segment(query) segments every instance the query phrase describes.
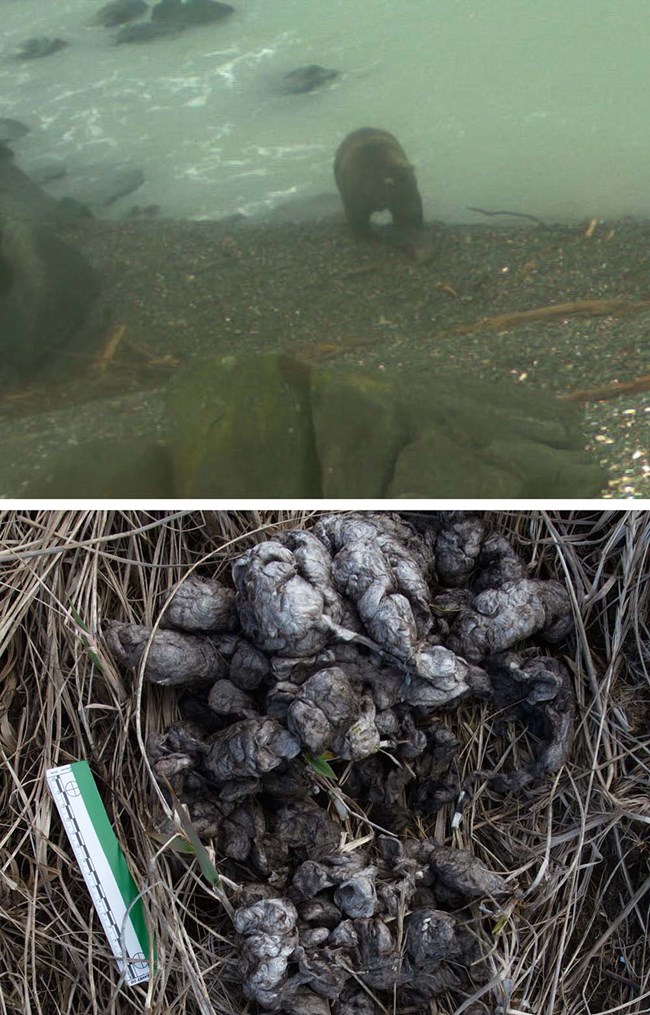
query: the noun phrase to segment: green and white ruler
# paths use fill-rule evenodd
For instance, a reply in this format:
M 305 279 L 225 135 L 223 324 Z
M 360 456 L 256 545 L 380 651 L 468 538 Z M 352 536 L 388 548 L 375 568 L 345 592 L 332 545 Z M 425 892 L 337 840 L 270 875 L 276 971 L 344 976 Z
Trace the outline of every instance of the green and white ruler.
M 83 876 L 120 970 L 129 986 L 149 980 L 149 939 L 141 901 L 100 796 L 93 776 L 87 762 L 82 761 L 47 770 L 46 775 L 47 781 Z

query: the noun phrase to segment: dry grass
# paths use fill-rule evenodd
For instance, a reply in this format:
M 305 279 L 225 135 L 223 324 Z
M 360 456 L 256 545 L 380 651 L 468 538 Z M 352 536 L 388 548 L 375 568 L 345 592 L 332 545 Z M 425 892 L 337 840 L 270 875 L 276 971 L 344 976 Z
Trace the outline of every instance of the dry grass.
M 143 750 L 144 738 L 176 717 L 173 694 L 118 673 L 96 638 L 103 616 L 153 624 L 165 592 L 194 566 L 221 573 L 240 550 L 279 526 L 308 524 L 309 515 L 274 512 L 175 512 L 65 511 L 11 512 L 0 515 L 0 985 L 0 1013 L 27 1015 L 161 1013 L 239 1015 L 249 1011 L 238 994 L 227 918 L 194 864 L 176 856 L 151 834 L 161 805 Z M 558 776 L 521 797 L 499 797 L 480 782 L 458 831 L 450 832 L 451 807 L 438 814 L 432 830 L 448 842 L 469 848 L 522 889 L 519 897 L 488 920 L 477 906 L 473 916 L 493 978 L 484 999 L 500 1013 L 588 1015 L 650 1012 L 649 910 L 650 888 L 650 751 L 650 514 L 642 512 L 524 512 L 494 515 L 491 521 L 510 534 L 537 572 L 566 579 L 572 594 L 579 635 L 569 654 L 579 705 L 579 723 L 571 761 Z M 159 971 L 149 984 L 133 988 L 122 985 L 45 785 L 46 768 L 88 758 L 137 883 L 146 887 L 144 902 L 157 947 Z M 464 744 L 460 762 L 465 772 L 499 767 L 504 753 L 526 751 L 525 736 L 504 737 L 489 709 L 466 707 L 446 718 Z M 446 1015 L 463 1009 L 442 998 L 434 1011 Z

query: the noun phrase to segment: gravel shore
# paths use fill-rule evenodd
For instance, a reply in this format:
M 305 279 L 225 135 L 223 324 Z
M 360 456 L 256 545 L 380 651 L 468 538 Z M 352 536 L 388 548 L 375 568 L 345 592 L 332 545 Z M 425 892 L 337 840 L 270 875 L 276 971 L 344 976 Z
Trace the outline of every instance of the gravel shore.
M 36 473 L 51 447 L 130 432 L 135 425 L 152 436 L 161 436 L 161 394 L 171 373 L 197 358 L 264 351 L 287 351 L 312 363 L 339 362 L 386 373 L 415 369 L 436 376 L 442 371 L 500 381 L 582 401 L 585 408 L 585 444 L 604 465 L 610 477 L 607 498 L 650 497 L 650 391 L 610 392 L 613 383 L 634 383 L 650 373 L 650 307 L 647 281 L 650 264 L 650 223 L 630 220 L 550 226 L 505 218 L 507 226 L 430 225 L 432 257 L 419 261 L 391 241 L 390 229 L 383 230 L 383 241 L 359 242 L 352 238 L 342 220 L 287 222 L 237 220 L 217 222 L 136 219 L 82 222 L 69 236 L 101 274 L 102 292 L 96 312 L 97 337 L 76 342 L 62 361 L 44 370 L 28 389 L 3 395 L 0 405 L 5 430 L 0 463 L 3 496 L 15 497 Z M 557 312 L 545 309 L 558 304 L 569 305 Z

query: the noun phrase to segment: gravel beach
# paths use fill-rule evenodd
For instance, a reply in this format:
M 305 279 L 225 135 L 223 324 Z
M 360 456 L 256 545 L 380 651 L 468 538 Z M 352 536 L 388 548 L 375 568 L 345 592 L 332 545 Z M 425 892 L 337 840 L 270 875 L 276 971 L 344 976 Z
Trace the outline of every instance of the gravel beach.
M 87 220 L 70 229 L 68 237 L 98 269 L 102 287 L 91 328 L 70 346 L 63 360 L 45 367 L 25 389 L 4 393 L 0 402 L 4 435 L 0 461 L 1 494 L 18 498 L 54 448 L 87 440 L 141 434 L 164 437 L 163 391 L 171 374 L 197 358 L 282 350 L 311 363 L 336 362 L 396 376 L 403 370 L 497 380 L 575 400 L 585 409 L 585 445 L 609 472 L 608 498 L 650 497 L 650 305 L 647 281 L 650 258 L 650 222 L 629 220 L 551 226 L 505 215 L 476 226 L 439 224 L 428 225 L 430 256 L 419 259 L 393 241 L 390 227 L 378 227 L 374 242 L 353 239 L 341 217 L 299 221 L 234 219 L 216 222 L 137 218 L 114 221 Z

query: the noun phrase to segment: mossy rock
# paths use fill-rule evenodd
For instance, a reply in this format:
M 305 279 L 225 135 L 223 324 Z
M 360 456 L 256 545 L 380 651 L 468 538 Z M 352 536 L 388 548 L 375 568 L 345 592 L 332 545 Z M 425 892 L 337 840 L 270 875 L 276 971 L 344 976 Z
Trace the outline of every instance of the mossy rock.
M 230 357 L 196 364 L 177 377 L 170 387 L 169 399 L 177 493 L 184 497 L 379 498 L 383 497 L 490 498 L 597 496 L 606 480 L 598 464 L 581 448 L 580 413 L 548 396 L 519 392 L 515 387 L 454 377 L 413 375 L 405 371 L 390 378 L 369 372 L 333 366 L 312 367 L 282 354 Z
M 178 494 L 183 497 L 261 497 L 282 498 L 319 496 L 319 468 L 315 448 L 309 398 L 309 372 L 306 366 L 287 356 L 269 354 L 256 356 L 228 357 L 198 363 L 174 379 L 168 391 L 168 404 L 173 423 L 172 452 Z
M 317 450 L 321 468 L 321 495 L 325 498 L 378 498 L 384 496 L 392 477 L 398 455 L 409 437 L 393 385 L 378 375 L 326 367 L 313 370 L 311 376 L 311 406 Z

